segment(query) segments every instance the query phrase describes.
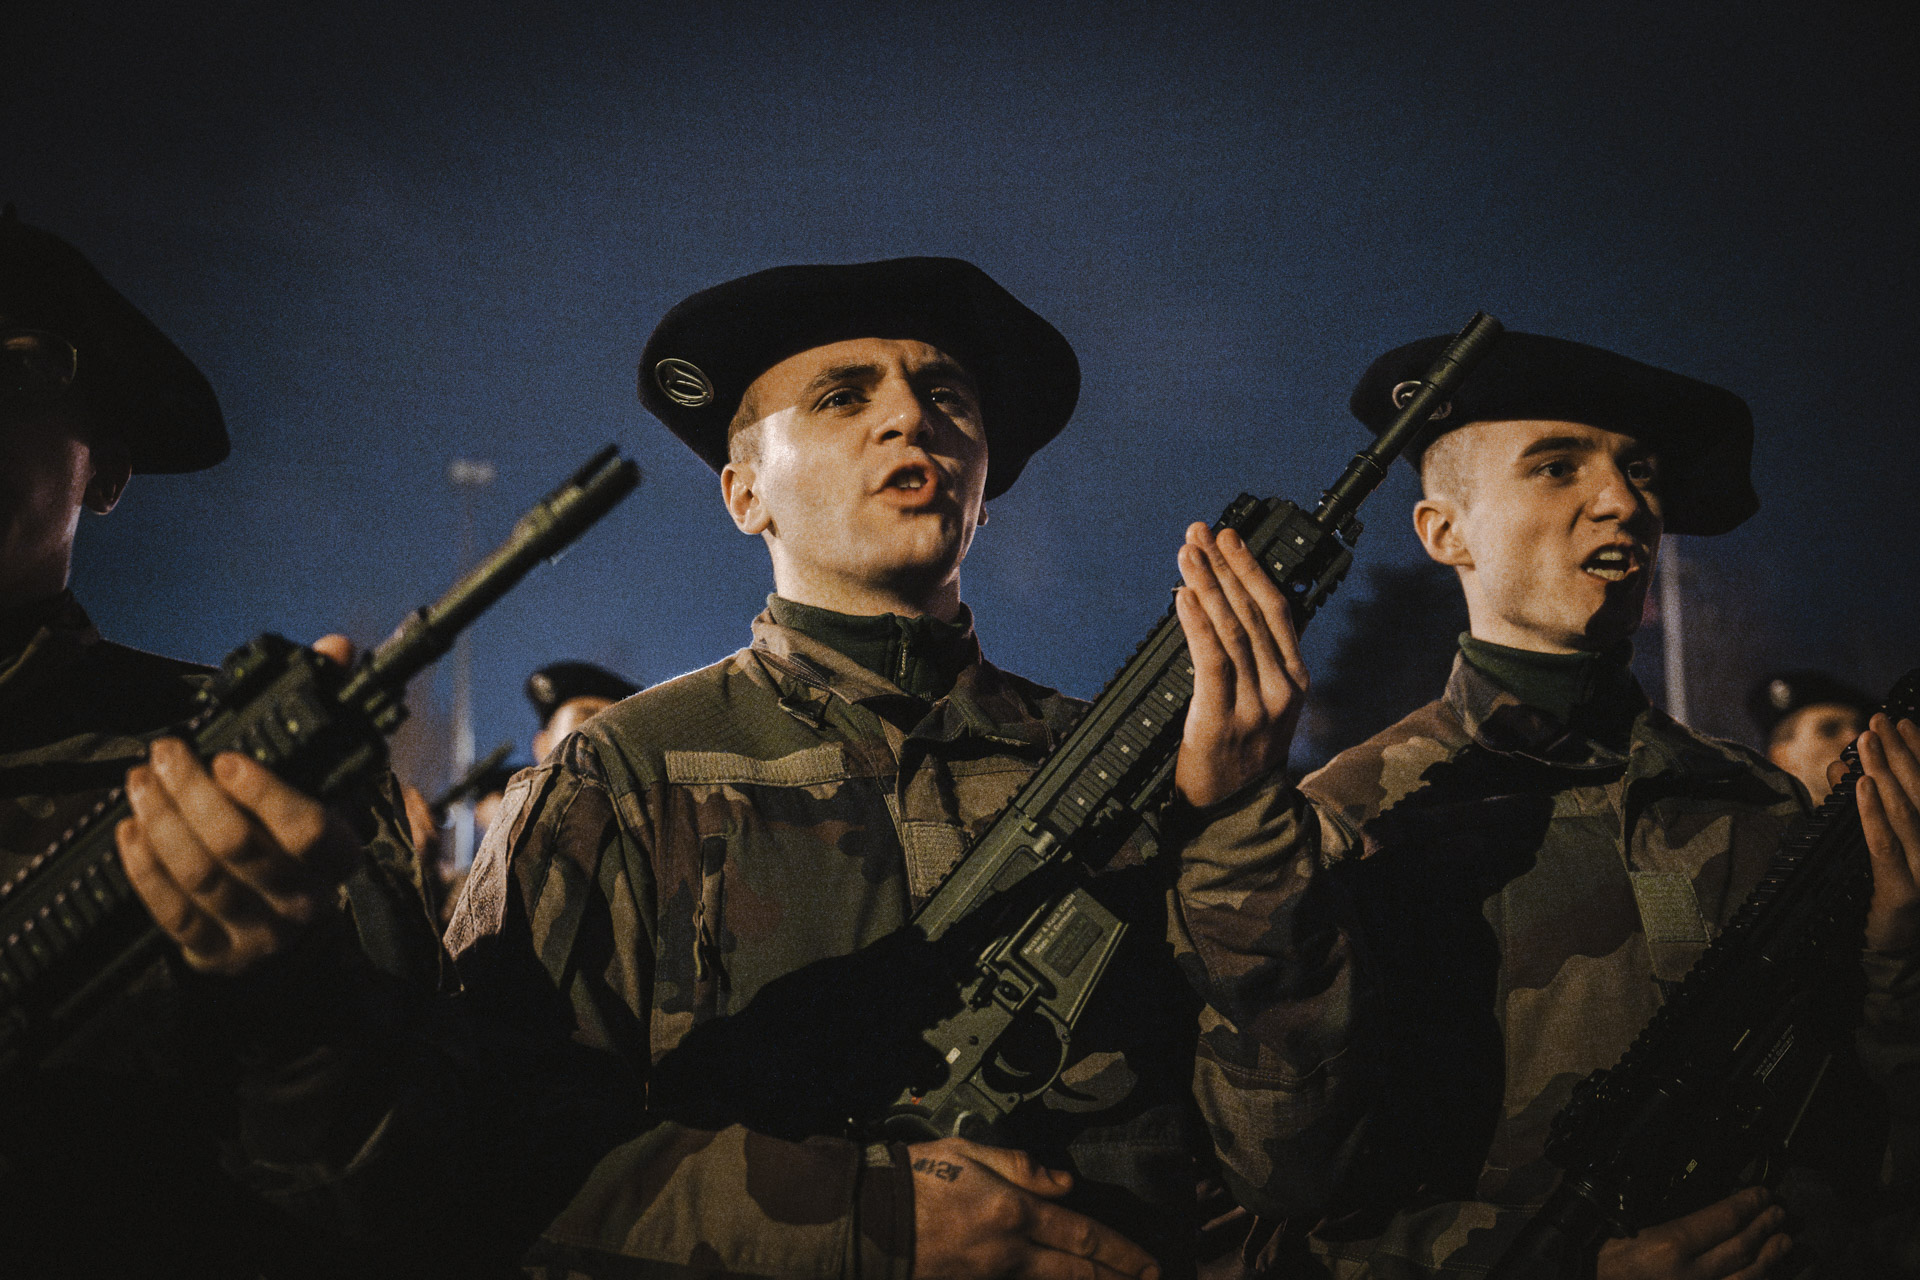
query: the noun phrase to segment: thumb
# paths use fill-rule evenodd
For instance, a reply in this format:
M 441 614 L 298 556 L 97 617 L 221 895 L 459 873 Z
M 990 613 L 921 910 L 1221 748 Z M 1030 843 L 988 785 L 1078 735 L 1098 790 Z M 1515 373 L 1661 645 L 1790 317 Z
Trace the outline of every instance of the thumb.
M 316 640 L 312 646 L 314 650 L 335 663 L 344 666 L 350 664 L 354 655 L 354 646 L 347 636 L 335 633 L 326 635 Z
M 1048 1169 L 1030 1155 L 1022 1151 L 982 1146 L 976 1146 L 967 1153 L 975 1160 L 1014 1185 L 1042 1197 L 1057 1198 L 1072 1188 L 1072 1176 L 1067 1172 Z

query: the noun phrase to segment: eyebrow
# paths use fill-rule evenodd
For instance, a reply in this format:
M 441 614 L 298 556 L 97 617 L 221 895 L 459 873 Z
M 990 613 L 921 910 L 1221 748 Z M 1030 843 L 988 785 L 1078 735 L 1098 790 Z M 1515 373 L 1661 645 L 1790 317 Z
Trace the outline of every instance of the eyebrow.
M 1518 457 L 1522 460 L 1546 453 L 1567 451 L 1576 452 L 1597 452 L 1602 450 L 1601 443 L 1588 437 L 1568 435 L 1544 437 L 1529 444 Z M 1657 460 L 1659 452 L 1636 440 L 1630 442 L 1624 453 L 1627 457 L 1645 460 Z
M 807 383 L 801 394 L 807 397 L 834 384 L 846 383 L 867 386 L 879 381 L 883 375 L 879 366 L 872 363 L 859 363 L 828 367 Z M 978 395 L 977 385 L 967 371 L 954 361 L 942 359 L 911 370 L 908 378 L 915 384 L 946 381 L 958 382 L 970 393 Z
M 870 363 L 830 366 L 810 380 L 801 393 L 807 395 L 836 383 L 851 382 L 858 384 L 870 384 L 880 377 L 879 367 Z
M 957 382 L 970 392 L 977 393 L 977 387 L 974 379 L 961 365 L 949 359 L 940 359 L 912 371 L 911 378 L 917 382 L 938 381 Z
M 1571 435 L 1546 436 L 1530 443 L 1519 456 L 1523 459 L 1543 453 L 1571 450 L 1589 452 L 1598 449 L 1598 443 L 1590 438 Z

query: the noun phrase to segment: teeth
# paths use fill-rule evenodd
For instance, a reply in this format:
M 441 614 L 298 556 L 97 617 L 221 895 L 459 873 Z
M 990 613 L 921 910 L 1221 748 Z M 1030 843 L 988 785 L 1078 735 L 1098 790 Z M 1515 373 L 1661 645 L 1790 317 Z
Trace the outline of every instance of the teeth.
M 911 490 L 916 490 L 925 486 L 926 480 L 924 476 L 917 472 L 904 475 L 896 482 L 896 487 Z
M 1625 549 L 1609 548 L 1595 553 L 1583 568 L 1585 572 L 1611 582 L 1625 580 L 1631 569 L 1630 559 Z

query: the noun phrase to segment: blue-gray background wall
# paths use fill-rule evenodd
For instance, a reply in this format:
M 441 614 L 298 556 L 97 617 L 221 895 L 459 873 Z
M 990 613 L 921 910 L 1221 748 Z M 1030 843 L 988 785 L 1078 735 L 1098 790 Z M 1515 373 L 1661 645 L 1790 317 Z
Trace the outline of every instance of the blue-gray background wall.
M 643 492 L 484 620 L 475 636 L 480 743 L 532 729 L 517 688 L 533 664 L 581 656 L 657 681 L 737 647 L 770 582 L 763 552 L 725 521 L 713 476 L 636 405 L 633 358 L 658 315 L 689 291 L 769 264 L 927 253 L 970 257 L 1060 326 L 1080 351 L 1086 387 L 1074 424 L 997 506 L 964 574 L 989 653 L 1004 665 L 1090 695 L 1165 606 L 1180 529 L 1245 489 L 1312 499 L 1362 440 L 1343 407 L 1351 382 L 1377 351 L 1489 309 L 1511 327 L 1581 338 L 1737 388 L 1754 405 L 1762 514 L 1728 538 L 1685 540 L 1701 724 L 1737 733 L 1737 685 L 1766 662 L 1812 662 L 1882 687 L 1916 657 L 1915 270 L 1915 42 L 1901 5 L 1434 3 L 377 3 L 51 3 L 9 6 L 0 54 L 0 196 L 77 243 L 202 364 L 219 391 L 235 438 L 234 458 L 204 475 L 139 479 L 118 512 L 84 527 L 75 586 L 109 635 L 207 661 L 260 629 L 376 637 L 454 576 L 460 503 L 444 475 L 451 456 L 491 459 L 500 474 L 477 508 L 483 543 L 602 442 L 617 441 L 648 469 Z M 1413 560 L 1404 470 L 1376 499 L 1362 559 Z M 426 730 L 444 722 L 445 676 L 416 694 Z M 1322 667 L 1344 629 L 1337 607 L 1308 639 Z

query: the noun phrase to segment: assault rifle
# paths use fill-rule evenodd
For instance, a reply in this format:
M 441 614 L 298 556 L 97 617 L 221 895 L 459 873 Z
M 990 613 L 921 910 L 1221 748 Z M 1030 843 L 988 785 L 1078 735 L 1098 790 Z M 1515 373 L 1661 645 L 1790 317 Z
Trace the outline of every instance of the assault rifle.
M 1862 771 L 1856 748 L 1844 752 L 1847 774 L 1814 813 L 1791 827 L 1760 883 L 1616 1065 L 1587 1076 L 1552 1123 L 1546 1155 L 1565 1171 L 1562 1180 L 1490 1274 L 1490 1280 L 1519 1280 L 1583 1273 L 1601 1242 L 1698 1210 L 1746 1186 L 1776 1180 L 1794 1155 L 1816 1096 L 1851 1047 L 1855 1008 L 1843 995 L 1858 968 L 1865 908 L 1871 893 L 1870 865 L 1854 793 Z M 1920 719 L 1920 667 L 1896 683 L 1884 708 L 1891 719 Z
M 444 824 L 450 811 L 456 806 L 479 798 L 489 777 L 506 759 L 512 753 L 513 743 L 509 740 L 500 744 L 487 755 L 474 763 L 464 774 L 428 802 L 428 809 L 436 827 Z
M 949 873 L 907 927 L 918 937 L 968 957 L 956 1009 L 922 1032 L 932 1068 L 866 1125 L 896 1140 L 917 1141 L 954 1135 L 990 1139 L 996 1121 L 1049 1086 L 1065 1063 L 1073 1030 L 1123 937 L 1126 925 L 1101 903 L 1091 874 L 1100 856 L 1157 804 L 1169 782 L 1193 685 L 1193 670 L 1179 621 L 1171 608 L 1064 741 Z M 1477 313 L 1415 388 L 1388 429 L 1354 458 L 1312 512 L 1280 499 L 1236 498 L 1214 528 L 1235 530 L 1285 594 L 1296 628 L 1303 629 L 1346 574 L 1361 528 L 1356 509 L 1386 475 L 1391 462 L 1445 412 L 1448 396 L 1501 333 L 1499 322 Z
M 390 638 L 348 669 L 279 636 L 267 633 L 229 655 L 211 685 L 198 695 L 200 710 L 176 731 L 204 762 L 229 749 L 252 756 L 293 785 L 322 799 L 335 799 L 379 778 L 387 766 L 386 738 L 403 722 L 406 683 L 448 650 L 459 633 L 541 561 L 555 557 L 639 484 L 640 470 L 609 446 L 521 518 L 506 541 L 436 603 L 412 613 Z M 130 886 L 117 854 L 113 829 L 130 811 L 122 788 L 116 788 L 0 888 L 0 1080 L 38 1065 L 156 956 L 165 943 Z

